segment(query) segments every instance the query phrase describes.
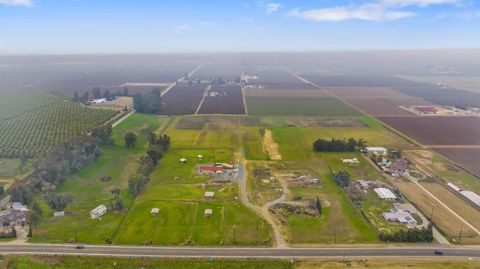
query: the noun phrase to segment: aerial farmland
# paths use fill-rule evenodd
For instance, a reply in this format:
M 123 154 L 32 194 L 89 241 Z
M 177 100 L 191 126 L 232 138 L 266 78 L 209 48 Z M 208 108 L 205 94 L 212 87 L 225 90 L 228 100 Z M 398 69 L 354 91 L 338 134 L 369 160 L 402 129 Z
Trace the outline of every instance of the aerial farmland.
M 101 154 L 89 165 L 70 174 L 55 189 L 56 195 L 69 198 L 61 213 L 39 193 L 34 198 L 43 212 L 28 242 L 182 246 L 315 246 L 321 244 L 392 244 L 394 234 L 412 230 L 422 233 L 435 228 L 435 241 L 444 244 L 467 244 L 480 242 L 477 208 L 463 197 L 449 189 L 448 182 L 468 191 L 479 192 L 478 173 L 475 163 L 479 121 L 475 115 L 467 116 L 423 115 L 408 109 L 418 107 L 453 109 L 433 98 L 422 98 L 405 89 L 420 87 L 418 82 L 392 76 L 305 74 L 301 67 L 257 64 L 258 59 L 240 62 L 235 56 L 226 62 L 214 57 L 207 60 L 201 58 L 185 59 L 181 65 L 162 63 L 166 72 L 154 77 L 147 74 L 116 80 L 109 89 L 115 95 L 101 105 L 91 104 L 100 100 L 73 101 L 69 90 L 53 93 L 4 93 L 4 112 L 0 124 L 7 125 L 22 118 L 41 114 L 45 106 L 58 106 L 59 113 L 50 124 L 70 131 L 53 135 L 36 126 L 49 143 L 29 138 L 29 132 L 5 128 L 0 133 L 9 134 L 0 144 L 2 151 L 0 183 L 9 188 L 16 178 L 30 180 L 35 173 L 36 156 L 48 153 L 54 146 L 77 133 L 87 134 L 97 127 L 113 124 L 110 143 L 101 146 Z M 151 144 L 155 137 L 168 137 L 169 143 L 148 175 L 148 179 L 138 190 L 134 185 L 148 155 L 158 148 Z M 311 146 L 318 140 L 334 143 L 357 142 L 353 150 L 318 152 Z M 134 110 L 140 99 L 143 105 L 155 104 L 160 107 L 152 116 Z M 107 106 L 115 100 L 133 100 L 124 108 L 109 110 Z M 103 205 L 106 209 L 99 218 L 89 218 L 91 211 Z M 385 149 L 386 155 L 368 152 L 368 147 Z M 126 136 L 132 133 L 136 140 L 133 145 L 127 146 Z M 348 175 L 348 183 L 342 186 L 337 175 Z M 29 152 L 26 165 L 20 165 L 20 155 Z M 380 188 L 393 196 L 387 199 L 377 194 Z M 105 90 L 106 84 L 92 82 L 91 86 Z M 31 119 L 24 130 L 41 123 Z M 457 240 L 460 225 L 464 234 Z M 17 133 L 16 142 L 12 140 L 12 131 Z M 72 122 L 77 124 L 68 128 L 63 125 Z M 154 98 L 160 98 L 160 102 L 149 102 Z

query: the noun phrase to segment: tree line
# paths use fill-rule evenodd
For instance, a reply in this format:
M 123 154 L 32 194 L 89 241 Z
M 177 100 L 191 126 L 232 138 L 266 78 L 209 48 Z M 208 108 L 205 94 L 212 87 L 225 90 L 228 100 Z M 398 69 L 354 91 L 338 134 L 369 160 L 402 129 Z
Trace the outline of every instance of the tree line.
M 433 241 L 433 233 L 432 226 L 430 223 L 427 228 L 422 227 L 421 229 L 417 228 L 410 229 L 404 230 L 399 230 L 395 232 L 379 232 L 378 237 L 381 241 L 388 242 L 422 242 L 429 243 Z
M 36 201 L 32 203 L 34 192 L 40 192 L 45 201 L 49 207 L 56 211 L 63 211 L 67 205 L 73 201 L 73 197 L 66 195 L 61 195 L 56 193 L 56 189 L 62 185 L 70 175 L 84 168 L 93 162 L 101 155 L 100 145 L 110 145 L 114 142 L 110 138 L 112 131 L 111 125 L 105 125 L 94 128 L 89 135 L 81 135 L 56 145 L 50 153 L 35 161 L 33 165 L 34 168 L 32 174 L 25 180 L 17 180 L 13 182 L 8 190 L 12 202 L 19 202 L 23 204 L 32 204 L 28 217 L 28 221 L 31 226 L 36 227 L 42 213 L 40 207 Z M 29 231 L 30 236 L 32 231 Z
M 160 89 L 156 88 L 151 91 L 151 92 L 144 94 L 138 94 L 134 95 L 133 100 L 134 108 L 137 112 L 141 113 L 150 114 L 157 114 L 161 112 L 162 108 L 162 99 Z
M 108 100 L 112 100 L 116 98 L 114 97 L 121 96 L 129 96 L 128 88 L 125 87 L 123 90 L 118 90 L 118 91 L 114 93 L 109 90 L 110 89 L 106 89 L 102 92 L 101 88 L 95 87 L 90 91 L 88 91 L 82 92 L 84 93 L 80 95 L 77 91 L 74 91 L 72 100 L 76 102 L 78 102 L 87 103 L 91 98 L 96 99 L 104 98 Z
M 355 151 L 357 147 L 361 148 L 366 146 L 366 142 L 362 139 L 356 140 L 354 138 L 344 139 L 337 139 L 333 138 L 330 140 L 320 138 L 313 142 L 313 150 L 317 152 L 351 152 Z
M 163 157 L 164 153 L 167 152 L 170 146 L 170 137 L 167 135 L 162 135 L 158 136 L 152 132 L 148 132 L 147 138 L 149 145 L 149 149 L 146 154 L 138 159 L 138 165 L 136 173 L 130 176 L 128 180 L 128 184 L 130 191 L 135 197 L 139 195 L 143 190 L 146 185 L 150 180 L 150 175 L 153 171 L 158 163 Z

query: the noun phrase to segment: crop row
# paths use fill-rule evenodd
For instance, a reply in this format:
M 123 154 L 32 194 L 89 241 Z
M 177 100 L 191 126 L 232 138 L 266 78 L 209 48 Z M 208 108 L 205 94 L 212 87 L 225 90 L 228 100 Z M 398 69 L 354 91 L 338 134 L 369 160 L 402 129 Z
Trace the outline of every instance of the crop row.
M 34 95 L 40 98 L 35 101 L 31 99 L 27 104 L 24 99 L 18 99 L 10 98 L 11 104 L 8 109 L 9 117 L 0 118 L 0 157 L 12 158 L 24 155 L 31 157 L 47 152 L 57 143 L 86 132 L 95 127 L 103 123 L 115 115 L 116 111 L 100 109 L 90 109 L 77 104 L 57 97 L 50 94 L 43 93 Z M 11 109 L 15 107 L 17 110 Z

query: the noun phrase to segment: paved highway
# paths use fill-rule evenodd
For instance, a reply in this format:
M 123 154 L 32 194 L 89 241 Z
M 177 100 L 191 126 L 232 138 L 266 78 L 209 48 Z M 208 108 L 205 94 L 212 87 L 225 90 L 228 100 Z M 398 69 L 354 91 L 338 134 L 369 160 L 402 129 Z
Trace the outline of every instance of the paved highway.
M 83 245 L 83 249 L 77 249 L 76 245 L 44 244 L 0 244 L 0 254 L 25 254 L 42 255 L 46 254 L 92 256 L 112 256 L 135 257 L 222 257 L 237 258 L 241 257 L 296 258 L 333 257 L 428 257 L 438 256 L 434 252 L 439 250 L 443 253 L 443 257 L 457 258 L 461 257 L 468 258 L 480 258 L 480 248 L 427 246 L 423 247 L 379 247 L 357 248 L 233 248 L 187 247 L 156 247 L 138 246 L 94 245 Z

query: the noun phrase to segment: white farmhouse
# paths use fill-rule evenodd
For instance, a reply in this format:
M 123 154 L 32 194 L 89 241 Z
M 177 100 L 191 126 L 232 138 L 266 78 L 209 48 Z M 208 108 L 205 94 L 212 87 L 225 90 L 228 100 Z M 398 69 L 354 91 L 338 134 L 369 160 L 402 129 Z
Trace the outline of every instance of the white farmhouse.
M 94 209 L 90 211 L 90 215 L 91 219 L 96 219 L 104 215 L 107 211 L 107 209 L 105 205 L 99 205 Z

